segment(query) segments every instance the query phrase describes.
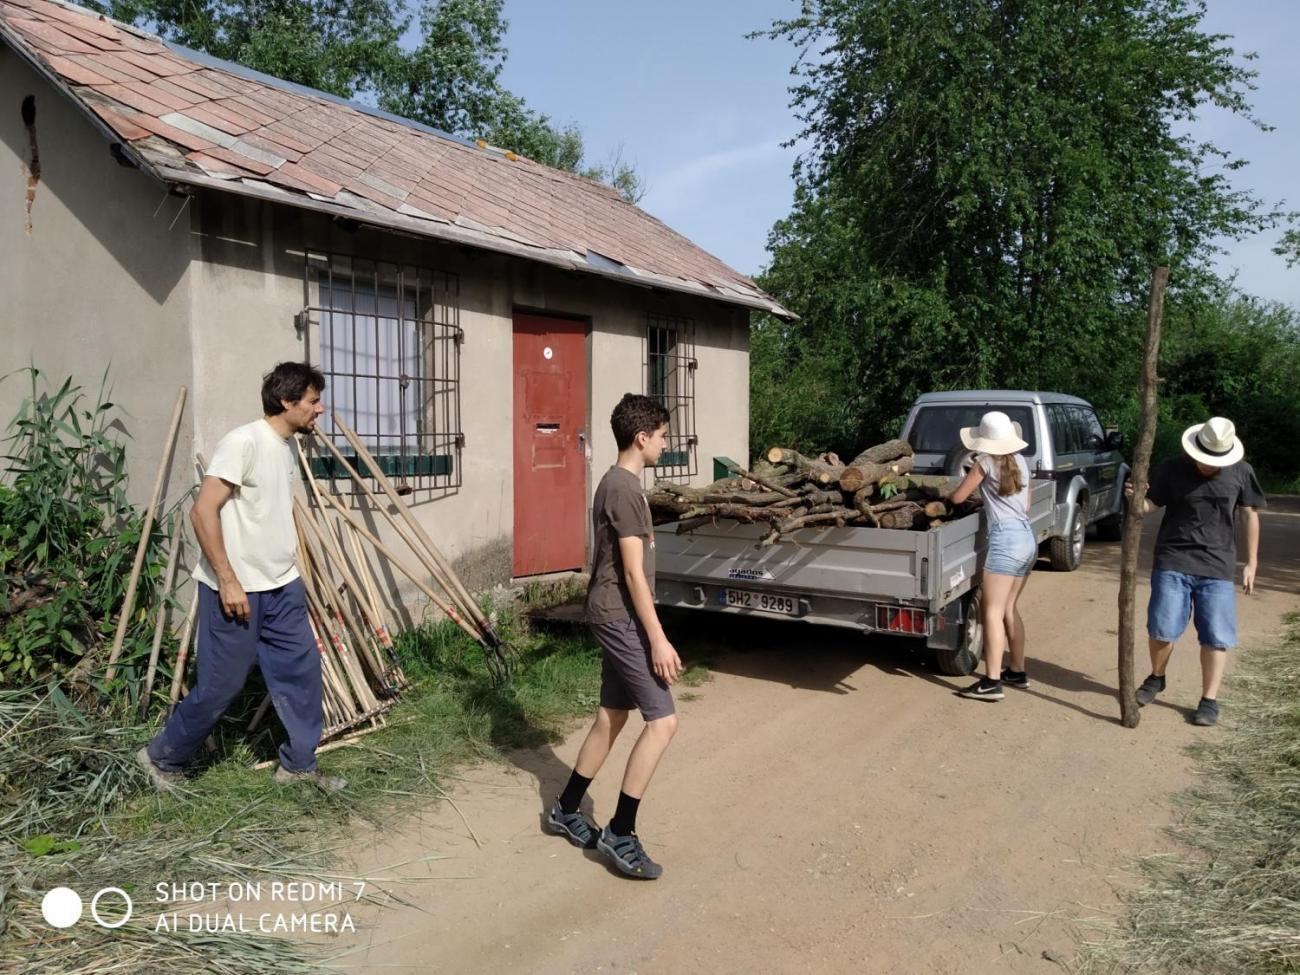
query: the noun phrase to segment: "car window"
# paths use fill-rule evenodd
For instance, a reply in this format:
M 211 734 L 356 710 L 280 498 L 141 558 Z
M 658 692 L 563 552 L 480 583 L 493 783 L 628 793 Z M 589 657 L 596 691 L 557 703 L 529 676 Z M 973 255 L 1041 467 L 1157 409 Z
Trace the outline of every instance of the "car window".
M 947 453 L 960 443 L 960 428 L 978 425 L 984 413 L 990 410 L 1000 410 L 1021 427 L 1022 437 L 1028 445 L 1022 453 L 1033 455 L 1037 450 L 1031 407 L 1015 405 L 935 405 L 922 407 L 918 410 L 908 436 L 908 441 L 917 453 Z
M 1088 432 L 1089 440 L 1093 450 L 1100 451 L 1105 450 L 1105 431 L 1094 409 L 1084 407 L 1080 409 Z
M 1057 455 L 1071 454 L 1080 451 L 1080 440 L 1079 431 L 1070 412 L 1069 407 L 1059 404 L 1051 404 L 1047 408 L 1054 449 Z

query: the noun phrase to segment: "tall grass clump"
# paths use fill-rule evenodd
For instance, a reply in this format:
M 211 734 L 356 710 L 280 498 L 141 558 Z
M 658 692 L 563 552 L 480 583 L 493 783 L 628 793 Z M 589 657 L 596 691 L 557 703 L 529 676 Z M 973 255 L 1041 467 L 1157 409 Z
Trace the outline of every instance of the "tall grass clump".
M 1124 914 L 1105 938 L 1085 945 L 1080 958 L 1082 972 L 1173 972 L 1272 975 L 1300 972 L 1300 614 L 1289 616 L 1287 636 L 1278 644 L 1243 655 L 1240 672 L 1228 678 L 1230 707 L 1224 709 L 1223 734 L 1195 746 L 1199 784 L 1180 799 L 1184 819 L 1170 830 L 1182 849 L 1175 854 L 1145 859 L 1140 866 L 1147 882 L 1126 898 Z

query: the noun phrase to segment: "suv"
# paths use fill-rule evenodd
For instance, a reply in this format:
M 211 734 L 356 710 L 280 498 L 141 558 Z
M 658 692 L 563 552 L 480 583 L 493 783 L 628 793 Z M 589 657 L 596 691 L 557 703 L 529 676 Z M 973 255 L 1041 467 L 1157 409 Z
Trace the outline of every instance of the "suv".
M 1125 509 L 1122 487 L 1130 471 L 1120 452 L 1124 440 L 1119 430 L 1104 430 L 1093 407 L 1083 399 L 1059 393 L 1006 390 L 975 390 L 923 394 L 912 406 L 901 434 L 914 448 L 915 473 L 958 475 L 969 466 L 970 454 L 960 442 L 959 428 L 977 425 L 985 412 L 998 409 L 1019 425 L 1027 445 L 1023 452 L 1032 476 L 1050 478 L 1057 482 L 1053 530 L 1045 544 L 1053 569 L 1071 572 L 1081 564 L 1087 527 L 1096 526 L 1098 538 L 1114 542 L 1121 538 Z

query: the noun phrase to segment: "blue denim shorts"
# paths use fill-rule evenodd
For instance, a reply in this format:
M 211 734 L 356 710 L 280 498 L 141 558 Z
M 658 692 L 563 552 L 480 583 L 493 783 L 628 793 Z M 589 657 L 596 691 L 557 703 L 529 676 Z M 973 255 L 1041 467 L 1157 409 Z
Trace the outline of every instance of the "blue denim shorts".
M 992 522 L 987 528 L 987 547 L 983 571 L 1008 576 L 1023 577 L 1029 574 L 1038 556 L 1038 546 L 1028 521 L 1012 521 Z
M 1237 645 L 1234 583 L 1230 580 L 1192 575 L 1176 571 L 1158 570 L 1152 573 L 1147 627 L 1150 638 L 1164 642 L 1175 642 L 1182 635 L 1193 616 L 1200 645 L 1207 647 L 1229 648 Z

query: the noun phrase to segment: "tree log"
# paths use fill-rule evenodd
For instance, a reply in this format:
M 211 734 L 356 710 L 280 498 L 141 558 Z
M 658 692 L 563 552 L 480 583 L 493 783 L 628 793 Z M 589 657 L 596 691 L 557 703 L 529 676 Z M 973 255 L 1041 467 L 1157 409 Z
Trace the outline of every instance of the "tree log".
M 841 490 L 855 492 L 868 485 L 877 483 L 886 476 L 895 476 L 908 474 L 912 469 L 914 461 L 910 455 L 887 462 L 873 463 L 855 463 L 845 468 L 838 479 Z
M 932 501 L 924 504 L 924 512 L 927 517 L 933 519 L 941 519 L 951 515 L 951 509 L 948 503 L 944 501 Z
M 767 453 L 767 460 L 774 465 L 785 465 L 792 468 L 797 472 L 804 473 L 808 480 L 815 484 L 823 486 L 834 484 L 843 467 L 834 466 L 820 459 L 808 457 L 793 450 L 773 446 Z
M 921 505 L 914 502 L 904 502 L 903 505 L 879 515 L 880 523 L 882 528 L 902 529 L 912 529 L 918 515 L 924 516 L 924 510 Z
M 892 474 L 881 479 L 877 484 L 877 490 L 890 484 L 899 492 L 915 492 L 933 500 L 946 500 L 960 484 L 960 480 L 940 475 Z
M 909 457 L 913 455 L 913 449 L 907 441 L 899 439 L 894 439 L 868 448 L 855 457 L 847 466 L 857 467 L 872 464 L 881 464 L 896 460 L 903 457 Z

